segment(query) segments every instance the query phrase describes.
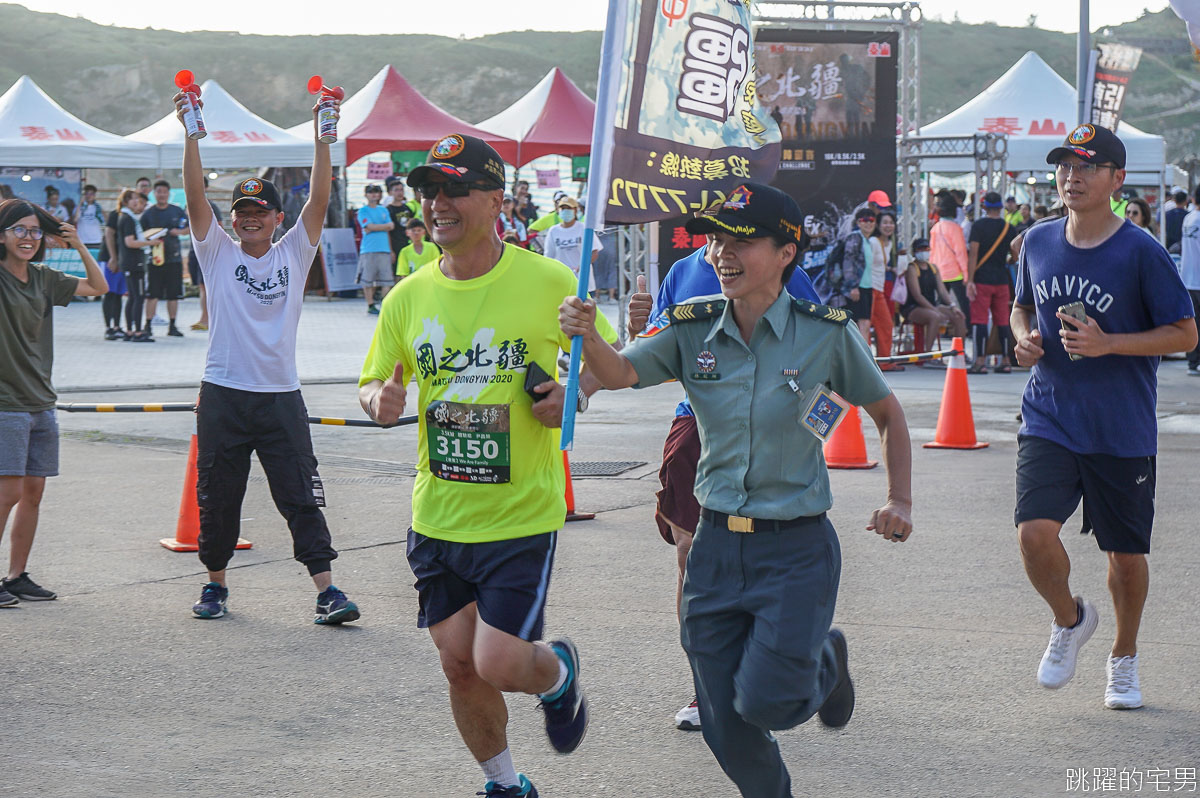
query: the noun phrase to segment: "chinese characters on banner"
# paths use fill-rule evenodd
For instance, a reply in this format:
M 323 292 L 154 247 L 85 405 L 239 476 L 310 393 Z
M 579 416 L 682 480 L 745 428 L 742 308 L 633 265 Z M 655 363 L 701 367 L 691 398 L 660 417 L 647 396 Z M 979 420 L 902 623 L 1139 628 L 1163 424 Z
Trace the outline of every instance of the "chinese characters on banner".
M 1095 64 L 1092 81 L 1090 116 L 1090 123 L 1115 131 L 1119 122 L 1130 80 L 1139 63 L 1142 52 L 1141 48 L 1117 44 L 1099 44 L 1093 54 Z
M 748 5 L 720 0 L 625 0 L 621 3 L 625 36 L 614 53 L 619 59 L 613 79 L 618 89 L 611 133 L 611 158 L 607 174 L 592 174 L 606 186 L 603 223 L 638 223 L 671 218 L 701 210 L 745 180 L 769 181 L 777 168 L 780 149 L 778 129 L 757 100 L 755 53 Z M 815 82 L 821 91 L 837 91 L 838 77 L 821 73 L 804 84 Z
M 757 32 L 754 50 L 757 69 L 754 75 L 755 89 L 761 108 L 781 133 L 778 170 L 769 182 L 790 194 L 805 212 L 832 229 L 874 190 L 882 189 L 894 198 L 896 179 L 895 123 L 897 112 L 898 35 L 886 32 L 839 32 L 763 29 Z M 704 242 L 684 231 L 685 214 L 659 226 L 660 272 Z M 714 164 L 677 161 L 669 154 L 658 153 L 658 169 L 685 171 L 704 180 L 708 175 L 738 169 L 744 176 L 747 163 Z
M 393 175 L 393 166 L 391 161 L 372 161 L 368 160 L 366 180 L 385 180 Z

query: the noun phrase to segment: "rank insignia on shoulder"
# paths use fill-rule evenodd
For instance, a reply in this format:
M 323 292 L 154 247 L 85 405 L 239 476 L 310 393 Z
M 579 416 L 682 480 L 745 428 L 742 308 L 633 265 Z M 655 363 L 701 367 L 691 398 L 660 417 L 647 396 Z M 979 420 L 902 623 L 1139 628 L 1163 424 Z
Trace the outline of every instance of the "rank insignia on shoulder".
M 793 306 L 805 315 L 815 318 L 837 324 L 846 324 L 852 320 L 850 313 L 844 309 L 831 307 L 802 299 L 793 298 Z
M 665 314 L 671 322 L 683 322 L 700 320 L 712 318 L 722 314 L 725 306 L 725 300 L 707 300 L 702 302 L 674 304 L 666 309 Z

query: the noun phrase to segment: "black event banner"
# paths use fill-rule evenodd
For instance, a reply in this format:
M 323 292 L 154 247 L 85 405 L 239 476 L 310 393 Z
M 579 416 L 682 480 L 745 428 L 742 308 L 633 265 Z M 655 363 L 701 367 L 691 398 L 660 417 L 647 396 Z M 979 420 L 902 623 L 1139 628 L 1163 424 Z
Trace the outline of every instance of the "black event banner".
M 757 100 L 755 84 L 755 50 L 748 4 L 723 0 L 615 0 L 618 31 L 606 31 L 602 69 L 608 69 L 614 87 L 612 123 L 603 131 L 609 139 L 600 146 L 608 168 L 593 169 L 593 178 L 606 181 L 603 223 L 643 223 L 701 211 L 746 180 L 769 181 L 779 163 L 779 132 Z
M 755 35 L 756 87 L 759 102 L 781 131 L 780 162 L 771 184 L 789 193 L 806 213 L 834 230 L 873 190 L 882 189 L 894 200 L 896 181 L 897 82 L 899 55 L 898 33 L 885 32 L 812 31 L 765 28 Z M 692 236 L 683 229 L 686 215 L 660 224 L 659 245 L 660 275 L 675 261 L 704 243 L 703 237 Z
M 1143 52 L 1141 48 L 1119 44 L 1105 43 L 1099 45 L 1092 55 L 1093 62 L 1090 113 L 1090 122 L 1115 132 L 1120 120 L 1130 80 L 1137 67 Z

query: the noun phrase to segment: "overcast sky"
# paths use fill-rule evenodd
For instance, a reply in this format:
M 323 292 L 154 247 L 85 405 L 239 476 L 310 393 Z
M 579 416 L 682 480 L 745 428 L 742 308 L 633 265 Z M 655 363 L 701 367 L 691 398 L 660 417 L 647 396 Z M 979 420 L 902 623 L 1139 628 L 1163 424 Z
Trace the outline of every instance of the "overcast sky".
M 87 18 L 99 23 L 128 27 L 150 27 L 179 30 L 231 30 L 258 34 L 383 33 L 421 33 L 473 37 L 509 30 L 600 30 L 607 5 L 603 0 L 576 0 L 556 3 L 545 0 L 450 0 L 387 2 L 338 8 L 312 4 L 319 13 L 291 13 L 288 3 L 248 3 L 243 0 L 205 0 L 195 3 L 173 3 L 160 0 L 121 0 L 115 3 L 92 0 L 22 0 L 18 3 L 31 9 Z M 923 0 L 920 5 L 927 16 L 951 20 L 957 10 L 963 22 L 992 21 L 1011 26 L 1025 26 L 1029 14 L 1037 14 L 1039 27 L 1067 31 L 1078 29 L 1078 3 L 1074 0 L 1001 0 L 993 3 L 956 0 Z M 1092 29 L 1134 20 L 1143 7 L 1158 11 L 1167 6 L 1167 0 L 1090 0 Z

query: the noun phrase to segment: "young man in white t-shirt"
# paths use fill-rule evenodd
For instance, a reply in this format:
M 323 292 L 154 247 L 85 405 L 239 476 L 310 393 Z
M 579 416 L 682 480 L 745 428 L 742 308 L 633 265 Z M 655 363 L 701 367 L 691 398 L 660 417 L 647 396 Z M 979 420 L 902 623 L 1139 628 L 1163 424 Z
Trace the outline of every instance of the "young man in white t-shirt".
M 329 200 L 332 174 L 329 145 L 316 139 L 309 198 L 296 224 L 274 245 L 271 239 L 284 217 L 278 190 L 269 181 L 253 178 L 241 181 L 232 194 L 232 226 L 241 243 L 237 243 L 216 223 L 205 194 L 204 175 L 197 141 L 186 139 L 183 172 L 193 246 L 199 257 L 208 294 L 210 324 L 207 360 L 197 411 L 197 500 L 200 512 L 199 555 L 210 576 L 192 613 L 201 619 L 224 616 L 228 594 L 224 573 L 239 537 L 240 511 L 249 472 L 251 450 L 256 451 L 278 510 L 287 520 L 294 542 L 295 559 L 305 564 L 318 590 L 315 623 L 338 624 L 359 619 L 359 608 L 332 584 L 330 564 L 337 557 L 323 513 L 324 491 L 317 470 L 295 360 L 296 335 L 307 275 L 315 256 Z M 179 93 L 173 98 L 182 124 L 183 97 Z
M 579 223 L 579 204 L 574 198 L 564 195 L 557 200 L 557 210 L 560 223 L 547 230 L 544 251 L 545 256 L 566 264 L 577 275 L 581 267 L 582 247 L 585 225 Z M 598 235 L 594 236 L 591 262 L 594 263 L 603 246 Z M 594 292 L 596 287 L 594 271 L 589 271 L 589 292 Z

